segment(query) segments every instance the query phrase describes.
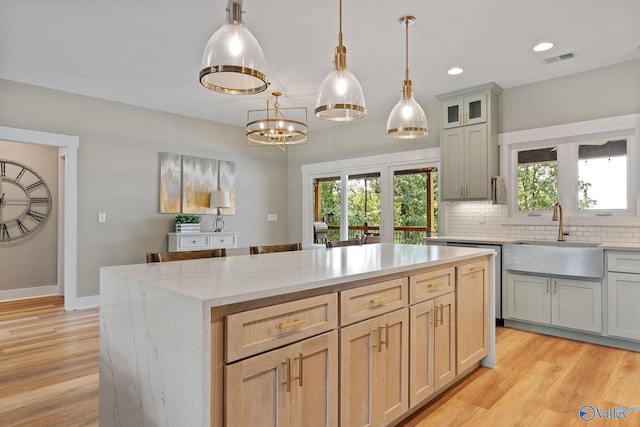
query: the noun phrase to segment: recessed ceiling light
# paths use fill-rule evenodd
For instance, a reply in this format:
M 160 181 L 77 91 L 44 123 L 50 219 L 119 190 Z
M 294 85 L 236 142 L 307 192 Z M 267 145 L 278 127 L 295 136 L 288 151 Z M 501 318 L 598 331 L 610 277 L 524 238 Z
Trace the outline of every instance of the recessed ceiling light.
M 546 51 L 550 49 L 554 46 L 554 44 L 550 42 L 542 42 L 533 47 L 533 50 L 536 52 L 542 52 Z
M 463 73 L 464 71 L 462 68 L 458 67 L 453 67 L 446 72 L 450 75 L 458 75 Z

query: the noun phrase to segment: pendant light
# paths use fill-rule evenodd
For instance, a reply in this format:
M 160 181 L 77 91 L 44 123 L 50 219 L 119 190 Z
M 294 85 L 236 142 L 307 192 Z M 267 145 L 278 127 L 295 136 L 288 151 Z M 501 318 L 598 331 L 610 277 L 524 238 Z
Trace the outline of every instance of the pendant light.
M 342 23 L 342 0 L 340 0 L 339 37 L 339 43 L 335 50 L 335 69 L 331 71 L 323 81 L 318 92 L 315 113 L 316 117 L 326 120 L 337 121 L 349 121 L 365 117 L 366 111 L 363 91 L 358 81 L 355 77 L 346 67 L 346 48 L 343 44 Z
M 242 0 L 228 0 L 225 24 L 210 37 L 203 54 L 203 68 L 200 72 L 200 83 L 205 87 L 214 91 L 229 94 L 254 94 L 264 91 L 268 86 L 264 56 L 261 48 L 256 39 L 245 26 L 242 19 Z
M 275 99 L 273 102 L 267 101 L 266 109 L 253 110 L 249 110 L 247 116 L 248 121 L 246 125 L 246 136 L 249 146 L 275 146 L 280 148 L 285 152 L 288 145 L 306 144 L 307 140 L 307 107 L 280 107 L 278 99 L 283 94 L 277 91 L 272 93 Z
M 412 139 L 426 136 L 428 129 L 427 120 L 424 112 L 420 105 L 415 101 L 412 92 L 412 83 L 409 78 L 408 55 L 408 27 L 415 22 L 415 17 L 411 16 L 405 16 L 399 19 L 401 24 L 405 24 L 406 34 L 406 44 L 405 57 L 406 61 L 405 78 L 402 84 L 402 97 L 392 110 L 388 118 L 387 125 L 386 135 L 393 138 L 404 139 Z

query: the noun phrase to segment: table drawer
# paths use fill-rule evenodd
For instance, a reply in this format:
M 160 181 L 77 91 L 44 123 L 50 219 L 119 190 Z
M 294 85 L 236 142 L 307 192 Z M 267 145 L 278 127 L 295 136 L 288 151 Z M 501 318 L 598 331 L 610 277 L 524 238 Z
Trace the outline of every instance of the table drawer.
M 428 300 L 445 294 L 454 291 L 455 277 L 455 267 L 440 269 L 410 276 L 409 281 L 409 298 L 410 304 Z
M 214 234 L 209 236 L 209 246 L 214 247 L 235 247 L 234 235 L 216 235 Z
M 332 293 L 243 312 L 226 316 L 225 324 L 226 340 L 226 359 L 227 363 L 259 353 L 337 328 L 337 293 Z
M 178 248 L 192 248 L 207 247 L 207 236 L 195 235 L 192 236 L 186 235 L 184 236 L 180 236 L 178 240 Z
M 609 252 L 607 259 L 607 270 L 610 271 L 632 273 L 640 273 L 640 252 Z
M 369 318 L 401 308 L 407 305 L 407 294 L 408 278 L 405 277 L 347 290 L 340 293 L 341 325 L 345 325 Z

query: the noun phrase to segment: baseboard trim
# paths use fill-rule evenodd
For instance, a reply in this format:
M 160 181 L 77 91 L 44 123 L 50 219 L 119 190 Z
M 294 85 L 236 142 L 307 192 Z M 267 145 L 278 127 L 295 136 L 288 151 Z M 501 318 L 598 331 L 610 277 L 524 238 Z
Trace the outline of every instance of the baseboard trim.
M 47 286 L 41 286 L 37 287 L 23 288 L 7 290 L 0 291 L 0 302 L 10 301 L 17 300 L 35 298 L 47 296 L 59 295 L 57 285 L 49 285 Z
M 75 303 L 75 309 L 78 310 L 92 308 L 99 307 L 99 295 L 91 295 L 93 296 L 81 297 L 77 297 Z

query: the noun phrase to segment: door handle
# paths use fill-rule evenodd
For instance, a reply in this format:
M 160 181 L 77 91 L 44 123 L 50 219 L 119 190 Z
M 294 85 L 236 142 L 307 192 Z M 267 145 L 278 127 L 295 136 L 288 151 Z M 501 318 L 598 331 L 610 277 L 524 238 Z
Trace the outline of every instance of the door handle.
M 300 352 L 298 356 L 294 359 L 298 361 L 298 376 L 293 379 L 297 379 L 299 387 L 303 387 L 303 353 Z
M 290 392 L 291 386 L 291 360 L 292 359 L 288 358 L 282 361 L 282 364 L 284 368 L 283 370 L 286 377 L 282 384 L 283 385 L 287 387 L 287 392 Z

